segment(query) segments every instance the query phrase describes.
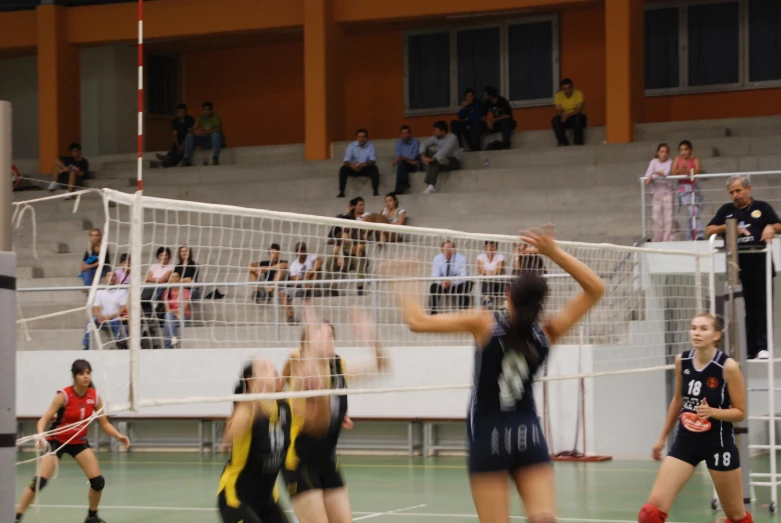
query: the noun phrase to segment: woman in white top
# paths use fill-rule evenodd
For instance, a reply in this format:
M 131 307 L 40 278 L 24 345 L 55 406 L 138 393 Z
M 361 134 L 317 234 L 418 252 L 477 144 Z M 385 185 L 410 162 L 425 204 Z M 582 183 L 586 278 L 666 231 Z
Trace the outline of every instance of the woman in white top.
M 406 210 L 399 208 L 399 202 L 395 192 L 390 192 L 385 197 L 385 206 L 381 213 L 381 214 L 387 221 L 387 223 L 395 225 L 404 225 L 406 220 Z M 383 242 L 398 242 L 401 238 L 400 234 L 383 232 L 380 241 Z
M 652 185 L 653 197 L 652 205 L 653 227 L 652 241 L 657 242 L 674 240 L 674 198 L 673 181 L 667 178 L 671 174 L 672 164 L 669 147 L 665 142 L 657 147 L 655 158 L 651 160 L 646 173 L 646 185 Z
M 171 250 L 167 247 L 159 247 L 156 252 L 158 263 L 150 265 L 146 276 L 145 283 L 150 284 L 163 284 L 168 282 L 175 267 L 171 262 Z M 158 300 L 165 288 L 158 286 L 156 293 Z M 149 292 L 147 294 L 150 300 L 153 293 Z M 142 291 L 142 301 L 144 298 L 144 294 Z
M 478 255 L 477 259 L 478 273 L 482 276 L 494 276 L 504 274 L 505 262 L 505 258 L 503 254 L 496 254 L 497 243 L 489 240 L 485 242 L 485 252 Z M 483 306 L 489 308 L 493 306 L 495 301 L 505 293 L 505 280 L 499 280 L 485 279 L 482 284 Z

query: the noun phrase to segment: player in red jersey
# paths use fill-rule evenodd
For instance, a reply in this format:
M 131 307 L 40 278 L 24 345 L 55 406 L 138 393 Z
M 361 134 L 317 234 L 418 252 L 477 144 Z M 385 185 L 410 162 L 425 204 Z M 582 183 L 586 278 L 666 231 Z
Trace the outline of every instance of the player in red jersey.
M 36 489 L 41 490 L 46 484 L 55 467 L 57 459 L 61 459 L 63 454 L 70 454 L 86 474 L 90 484 L 88 496 L 89 508 L 85 523 L 105 523 L 97 514 L 98 506 L 105 483 L 95 454 L 88 443 L 87 436 L 88 424 L 83 424 L 46 438 L 54 454 L 50 454 L 43 457 L 40 464 L 40 477 L 34 477 L 20 499 L 15 522 L 20 523 L 22 515 L 34 498 Z M 91 378 L 92 367 L 88 361 L 79 358 L 72 365 L 73 385 L 67 387 L 58 391 L 50 407 L 38 422 L 37 429 L 38 434 L 43 433 L 48 422 L 55 418 L 50 430 L 65 428 L 88 418 L 96 411 L 102 410 L 102 401 L 93 386 Z M 102 416 L 98 420 L 103 431 L 123 443 L 126 449 L 130 444 L 128 437 L 120 433 L 111 425 L 106 417 Z M 44 438 L 40 437 L 38 441 L 39 447 L 45 447 Z

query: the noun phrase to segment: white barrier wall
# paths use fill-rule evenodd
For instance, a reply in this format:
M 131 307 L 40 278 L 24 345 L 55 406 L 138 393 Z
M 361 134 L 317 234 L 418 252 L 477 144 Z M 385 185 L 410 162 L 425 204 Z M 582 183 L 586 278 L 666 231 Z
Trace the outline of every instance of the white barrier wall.
M 473 364 L 473 349 L 466 347 L 388 348 L 393 370 L 387 375 L 349 382 L 350 388 L 385 388 L 451 385 L 464 387 L 452 390 L 353 395 L 349 397 L 349 414 L 356 418 L 403 418 L 463 419 L 467 413 Z M 589 451 L 627 457 L 645 456 L 649 447 L 642 436 L 645 431 L 657 432 L 659 427 L 639 423 L 628 426 L 622 416 L 617 416 L 617 402 L 632 403 L 632 395 L 639 396 L 649 410 L 656 410 L 663 416 L 665 398 L 663 372 L 654 372 L 647 375 L 630 375 L 585 379 L 585 416 Z M 259 353 L 253 349 L 215 350 L 142 350 L 140 390 L 143 399 L 229 396 L 244 363 Z M 21 417 L 38 417 L 45 411 L 57 390 L 72 383 L 69 370 L 74 359 L 85 358 L 92 362 L 94 383 L 104 399 L 117 403 L 128 402 L 129 368 L 129 353 L 125 351 L 33 351 L 18 353 L 17 413 Z M 549 381 L 547 393 L 551 431 L 549 436 L 553 452 L 573 449 L 580 398 L 578 380 Z M 228 416 L 230 403 L 197 403 L 145 408 L 136 413 L 122 414 L 163 418 Z M 591 369 L 593 347 L 558 346 L 553 349 L 549 363 L 549 375 L 567 375 Z M 370 350 L 346 349 L 340 351 L 348 363 L 369 358 Z M 288 350 L 269 350 L 262 353 L 281 368 Z M 542 384 L 538 383 L 535 391 L 539 409 L 542 415 Z M 639 376 L 648 382 L 648 387 L 639 390 L 633 387 Z

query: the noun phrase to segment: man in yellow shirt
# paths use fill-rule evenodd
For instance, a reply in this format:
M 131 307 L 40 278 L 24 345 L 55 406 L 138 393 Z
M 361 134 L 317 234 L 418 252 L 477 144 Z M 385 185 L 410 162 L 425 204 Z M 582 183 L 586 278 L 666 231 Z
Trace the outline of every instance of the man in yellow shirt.
M 584 95 L 580 90 L 574 89 L 574 85 L 571 79 L 565 77 L 560 84 L 560 91 L 557 92 L 554 99 L 556 114 L 552 121 L 552 126 L 560 146 L 568 146 L 569 142 L 566 133 L 566 129 L 574 129 L 574 145 L 583 145 L 584 141 L 583 136 L 583 132 L 587 124 L 587 118 L 584 112 Z

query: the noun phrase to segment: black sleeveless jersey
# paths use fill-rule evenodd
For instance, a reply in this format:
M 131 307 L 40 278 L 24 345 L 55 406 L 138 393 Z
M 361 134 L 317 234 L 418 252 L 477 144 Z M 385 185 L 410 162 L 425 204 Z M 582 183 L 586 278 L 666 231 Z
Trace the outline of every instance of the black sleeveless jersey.
M 230 458 L 221 476 L 219 491 L 224 491 L 229 499 L 245 497 L 250 493 L 260 499 L 272 493 L 278 474 L 284 462 L 291 439 L 292 414 L 289 404 L 286 400 L 278 400 L 277 405 L 277 414 L 267 417 L 261 414 L 257 406 L 249 429 L 234 441 Z
M 726 409 L 731 407 L 731 403 L 724 374 L 724 366 L 730 357 L 718 349 L 711 360 L 701 369 L 697 369 L 694 358 L 696 351 L 692 349 L 682 353 L 681 360 L 682 386 L 682 407 L 678 425 L 678 437 L 697 440 L 702 442 L 707 441 L 723 445 L 733 439 L 733 423 L 712 419 L 708 420 L 711 426 L 707 428 L 698 425 L 692 426 L 684 420 L 686 413 L 694 413 L 697 406 L 707 399 L 707 404 L 713 408 Z
M 507 313 L 497 311 L 494 315 L 495 322 L 494 331 L 490 340 L 481 350 L 478 346 L 475 353 L 473 387 L 470 410 L 471 416 L 504 412 L 537 415 L 533 393 L 534 375 L 547 359 L 550 348 L 549 339 L 538 322 L 533 325 L 531 338 L 527 342 L 535 356 L 530 362 L 518 351 L 510 346 L 506 334 L 510 328 Z
M 300 459 L 307 461 L 318 461 L 329 460 L 334 456 L 344 419 L 347 413 L 348 403 L 346 395 L 335 395 L 330 397 L 330 409 L 331 415 L 328 430 L 325 436 L 320 437 L 300 431 L 303 426 L 303 413 L 293 413 L 296 420 L 294 424 L 291 447 L 288 455 L 287 468 L 292 470 Z M 330 382 L 329 389 L 347 389 L 347 384 L 344 372 L 344 361 L 339 355 L 335 355 L 329 363 L 330 373 Z

